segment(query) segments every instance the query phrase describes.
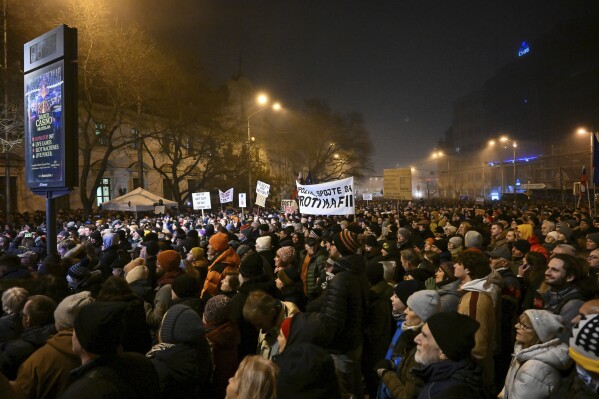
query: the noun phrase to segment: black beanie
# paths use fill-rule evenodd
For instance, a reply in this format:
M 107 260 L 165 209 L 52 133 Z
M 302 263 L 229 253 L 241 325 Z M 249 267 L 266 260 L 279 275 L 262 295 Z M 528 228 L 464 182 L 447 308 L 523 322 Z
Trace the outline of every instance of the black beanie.
M 439 347 L 448 358 L 453 361 L 460 361 L 470 356 L 475 344 L 475 340 L 474 336 L 480 325 L 478 321 L 454 311 L 450 312 L 443 312 L 432 315 L 427 321 L 428 326 Z
M 402 302 L 407 307 L 407 300 L 414 292 L 425 289 L 425 285 L 424 282 L 417 280 L 402 280 L 395 286 L 394 291 L 397 296 Z
M 117 302 L 94 302 L 82 308 L 74 321 L 74 330 L 81 347 L 90 353 L 99 355 L 116 353 L 121 343 L 124 330 L 124 326 L 123 315 L 126 304 Z
M 263 261 L 261 256 L 257 252 L 253 251 L 247 253 L 243 258 L 240 265 L 239 270 L 240 274 L 245 277 L 257 277 L 263 275 L 264 271 L 263 266 Z
M 530 243 L 526 240 L 522 239 L 519 239 L 514 242 L 513 246 L 524 254 L 530 252 L 531 247 Z
M 376 262 L 366 266 L 366 270 L 369 282 L 373 286 L 379 283 L 379 282 L 383 281 L 384 277 L 384 267 L 380 262 Z
M 197 280 L 188 274 L 184 273 L 176 277 L 171 284 L 171 288 L 178 298 L 199 297 L 199 285 Z

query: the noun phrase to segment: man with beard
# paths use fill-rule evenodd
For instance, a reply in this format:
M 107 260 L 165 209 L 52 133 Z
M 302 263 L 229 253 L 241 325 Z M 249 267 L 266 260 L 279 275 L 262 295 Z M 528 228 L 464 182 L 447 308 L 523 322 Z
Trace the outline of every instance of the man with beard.
M 479 323 L 469 317 L 453 312 L 440 312 L 430 317 L 415 340 L 417 346 L 415 357 L 416 362 L 423 366 L 412 369 L 413 374 L 425 382 L 419 398 L 447 398 L 451 397 L 468 398 L 477 398 L 486 397 L 485 393 L 481 391 L 481 370 L 471 358 L 470 353 L 474 346 L 474 335 L 479 327 Z M 456 334 L 447 333 L 450 331 L 460 331 Z

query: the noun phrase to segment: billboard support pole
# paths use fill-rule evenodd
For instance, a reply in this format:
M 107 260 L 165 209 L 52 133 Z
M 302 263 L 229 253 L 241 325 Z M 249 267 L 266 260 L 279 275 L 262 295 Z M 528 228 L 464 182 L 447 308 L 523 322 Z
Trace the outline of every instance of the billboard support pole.
M 54 199 L 51 191 L 48 191 L 46 197 L 46 238 L 47 250 L 48 254 L 57 254 L 57 231 L 55 199 Z

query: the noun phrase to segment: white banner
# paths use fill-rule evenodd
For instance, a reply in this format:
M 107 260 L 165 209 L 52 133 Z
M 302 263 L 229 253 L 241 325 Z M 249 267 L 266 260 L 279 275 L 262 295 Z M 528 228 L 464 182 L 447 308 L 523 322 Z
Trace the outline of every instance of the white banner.
M 363 193 L 363 200 L 370 201 L 372 200 L 372 193 Z
M 239 193 L 239 199 L 238 197 L 239 203 L 239 207 L 244 208 L 247 206 L 246 203 L 246 193 Z
M 297 201 L 301 213 L 317 215 L 341 215 L 354 214 L 355 210 L 353 188 L 353 177 L 325 183 L 310 185 L 302 185 L 296 182 L 298 190 L 298 196 Z
M 231 202 L 233 202 L 234 189 L 232 188 L 231 188 L 225 192 L 222 192 L 219 188 L 219 192 L 220 202 L 221 204 Z
M 264 196 L 268 198 L 269 194 L 270 185 L 266 183 L 262 182 L 258 180 L 256 184 L 256 193 Z
M 262 207 L 266 207 L 266 198 L 268 197 L 258 193 L 257 193 L 256 197 L 255 204 Z
M 194 210 L 203 209 L 211 209 L 211 204 L 210 193 L 208 192 L 201 192 L 199 193 L 192 193 L 193 208 Z

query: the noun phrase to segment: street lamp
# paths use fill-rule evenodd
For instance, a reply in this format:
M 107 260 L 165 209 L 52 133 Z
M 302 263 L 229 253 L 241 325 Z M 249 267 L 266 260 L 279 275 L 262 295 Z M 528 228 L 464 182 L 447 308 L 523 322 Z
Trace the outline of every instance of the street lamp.
M 251 118 L 260 113 L 269 109 L 276 111 L 280 111 L 281 107 L 280 103 L 276 102 L 270 107 L 266 106 L 269 102 L 268 98 L 265 94 L 261 94 L 257 96 L 256 100 L 258 104 L 264 106 L 264 107 L 257 110 L 251 114 L 247 118 L 247 141 L 248 167 L 248 197 L 251 204 L 252 200 L 252 189 L 251 166 L 251 144 L 253 140 L 251 136 L 251 126 L 250 124 Z
M 590 163 L 592 171 L 592 175 L 593 189 L 593 214 L 596 215 L 596 210 L 595 187 L 595 175 L 594 154 L 594 135 L 597 134 L 584 128 L 579 128 L 576 132 L 580 135 L 584 135 L 588 134 L 590 138 Z M 587 191 L 587 196 L 589 196 Z
M 497 140 L 492 139 L 488 141 L 489 146 L 495 146 L 498 140 L 504 149 L 506 149 L 510 141 L 512 143 L 513 157 L 513 186 L 514 194 L 516 191 L 517 176 L 516 171 L 516 149 L 518 145 L 516 141 L 512 140 L 507 136 L 503 135 Z M 502 197 L 505 190 L 504 166 L 503 154 L 499 154 L 500 159 L 501 175 L 501 195 Z

